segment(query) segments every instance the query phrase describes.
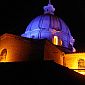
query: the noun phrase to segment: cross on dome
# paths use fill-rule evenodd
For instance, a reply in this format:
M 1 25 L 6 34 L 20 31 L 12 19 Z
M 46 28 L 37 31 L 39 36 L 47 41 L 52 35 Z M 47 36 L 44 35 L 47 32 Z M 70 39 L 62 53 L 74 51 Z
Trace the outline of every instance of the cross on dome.
M 53 14 L 54 16 L 54 13 L 55 9 L 51 3 L 51 0 L 49 0 L 49 1 L 48 5 L 43 7 L 44 10 L 44 14 Z
M 51 4 L 51 0 L 49 0 L 49 4 Z

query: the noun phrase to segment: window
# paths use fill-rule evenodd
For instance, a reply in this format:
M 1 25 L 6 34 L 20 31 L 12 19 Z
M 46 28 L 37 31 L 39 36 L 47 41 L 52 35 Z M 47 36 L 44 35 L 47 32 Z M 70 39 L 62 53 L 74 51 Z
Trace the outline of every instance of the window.
M 56 36 L 55 35 L 53 41 L 54 45 L 58 45 L 58 37 Z
M 0 54 L 0 61 L 6 60 L 7 50 L 8 49 L 3 49 Z
M 62 40 L 57 37 L 59 36 L 54 36 L 53 39 L 53 44 L 56 45 L 60 45 L 61 47 L 62 43 Z
M 83 59 L 79 59 L 78 62 L 78 69 L 85 69 L 85 60 Z M 79 70 L 79 72 L 84 72 L 85 70 Z
M 33 34 L 32 36 L 33 40 L 35 36 Z

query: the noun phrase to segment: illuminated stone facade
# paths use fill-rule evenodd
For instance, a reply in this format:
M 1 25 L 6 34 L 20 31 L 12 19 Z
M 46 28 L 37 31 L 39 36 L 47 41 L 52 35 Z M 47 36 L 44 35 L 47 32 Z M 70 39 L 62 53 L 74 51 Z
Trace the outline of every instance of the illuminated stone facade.
M 57 63 L 64 66 L 74 70 L 75 71 L 80 73 L 85 74 L 85 53 L 73 53 L 74 46 L 73 48 L 74 41 L 73 37 L 72 37 L 69 29 L 62 19 L 58 18 L 55 15 L 54 17 L 54 12 L 55 10 L 51 4 L 49 2 L 48 6 L 44 6 L 44 15 L 39 16 L 34 19 L 27 27 L 25 33 L 20 36 L 15 35 L 11 34 L 7 34 L 7 33 L 0 36 L 0 62 L 27 62 L 34 61 L 39 62 L 45 60 L 52 60 Z
M 8 33 L 4 34 L 1 36 L 0 37 L 0 54 L 1 54 L 0 58 L 0 62 L 14 62 L 29 61 L 35 61 L 50 60 L 54 60 L 60 64 L 61 64 L 61 60 L 60 59 L 62 53 L 63 52 L 59 49 L 49 41 L 45 39 L 40 40 L 36 39 L 37 40 L 32 39 L 24 38 L 20 36 L 18 36 L 11 34 L 6 34 Z M 5 51 L 2 50 L 7 50 Z M 63 66 L 63 63 L 62 64 Z
M 65 54 L 65 66 L 70 68 L 71 69 L 75 70 L 75 71 L 85 75 L 85 53 L 74 53 L 72 54 Z
M 46 39 L 40 39 L 42 40 L 34 39 L 24 38 L 20 36 L 18 36 L 11 34 L 6 34 L 8 33 L 4 34 L 1 36 L 0 37 L 0 62 L 28 62 L 33 61 L 40 62 L 44 60 L 51 60 L 59 64 L 74 70 L 75 71 L 80 73 L 85 74 L 85 53 L 72 53 L 72 51 L 70 51 L 70 50 L 66 48 L 61 46 L 57 46 L 53 44 L 53 43 Z
M 32 47 L 30 43 L 32 42 L 29 40 L 27 40 L 19 36 L 18 36 L 11 34 L 3 34 L 0 38 L 0 51 L 1 53 L 3 49 L 7 49 L 7 53 L 5 62 L 14 62 L 23 61 L 27 61 L 28 60 L 28 56 L 31 55 L 30 50 L 32 50 Z M 1 61 L 3 62 L 2 59 Z

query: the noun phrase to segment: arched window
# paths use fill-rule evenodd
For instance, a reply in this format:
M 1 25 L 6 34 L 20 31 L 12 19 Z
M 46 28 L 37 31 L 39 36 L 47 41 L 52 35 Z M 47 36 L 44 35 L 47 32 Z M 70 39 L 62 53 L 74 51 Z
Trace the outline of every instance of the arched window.
M 59 36 L 54 36 L 53 39 L 53 44 L 56 45 L 60 45 L 61 47 L 62 43 L 62 40 L 57 37 Z
M 58 36 L 54 36 L 54 37 L 53 41 L 54 45 L 58 45 Z
M 6 60 L 7 50 L 8 49 L 3 49 L 0 54 L 0 61 Z

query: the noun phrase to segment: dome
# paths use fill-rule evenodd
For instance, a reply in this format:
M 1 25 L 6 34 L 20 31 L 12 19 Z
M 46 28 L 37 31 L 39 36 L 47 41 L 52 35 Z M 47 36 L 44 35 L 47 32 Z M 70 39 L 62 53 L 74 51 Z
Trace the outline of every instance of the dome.
M 50 39 L 51 38 L 51 34 L 54 34 L 52 33 L 53 29 L 55 31 L 59 31 L 63 28 L 59 27 L 62 26 L 60 24 L 60 20 L 62 19 L 60 19 L 55 16 L 51 14 L 43 14 L 45 15 L 41 15 L 32 20 L 27 27 L 25 32 L 26 33 L 22 34 L 22 36 L 30 38 L 32 38 L 32 37 L 36 39 L 39 38 L 37 39 L 41 39 L 45 38 Z M 47 36 L 46 37 L 46 35 L 47 35 Z
M 51 41 L 52 41 L 54 36 L 57 36 L 59 40 L 60 39 L 62 41 L 62 45 L 63 47 L 72 48 L 74 43 L 74 40 L 72 36 L 71 35 L 70 31 L 68 27 L 62 19 L 54 15 L 55 8 L 52 6 L 54 5 L 48 4 L 48 6 L 44 6 L 44 14 L 37 17 L 30 22 L 27 27 L 25 33 L 21 35 L 21 36 L 29 38 L 38 39 L 45 39 L 45 38 Z

